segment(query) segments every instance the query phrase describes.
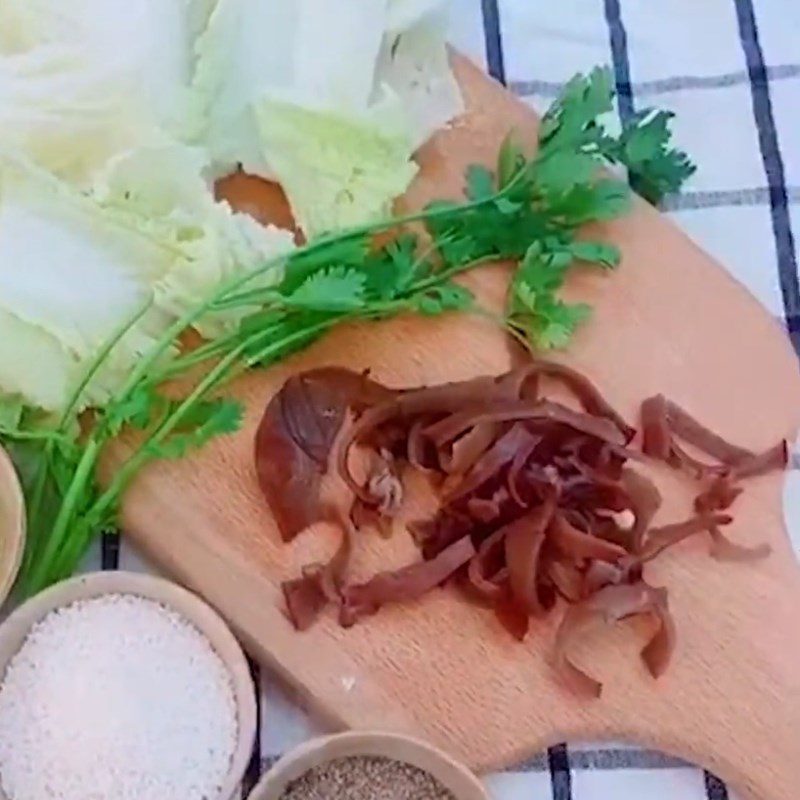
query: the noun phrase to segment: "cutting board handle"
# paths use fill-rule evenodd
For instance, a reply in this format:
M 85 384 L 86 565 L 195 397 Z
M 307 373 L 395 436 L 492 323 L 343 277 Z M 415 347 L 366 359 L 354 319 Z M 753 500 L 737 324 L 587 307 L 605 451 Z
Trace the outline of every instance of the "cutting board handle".
M 699 693 L 696 688 L 669 694 L 670 713 L 642 719 L 631 724 L 631 738 L 701 765 L 720 777 L 744 800 L 796 800 L 800 795 L 800 576 L 800 570 L 791 564 L 792 579 L 787 581 L 770 605 L 756 612 L 770 630 L 764 637 L 776 645 L 762 652 L 758 643 L 743 640 L 724 643 L 720 651 L 720 664 L 715 670 L 718 680 L 714 686 L 705 682 L 706 694 Z

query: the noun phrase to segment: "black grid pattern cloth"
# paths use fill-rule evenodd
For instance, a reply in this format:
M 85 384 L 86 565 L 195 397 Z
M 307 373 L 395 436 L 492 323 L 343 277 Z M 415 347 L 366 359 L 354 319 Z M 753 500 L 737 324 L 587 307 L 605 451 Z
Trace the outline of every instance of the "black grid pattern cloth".
M 539 0 L 452 0 L 451 40 L 517 94 L 542 112 L 571 75 L 603 63 L 612 65 L 618 92 L 618 115 L 622 121 L 643 108 L 654 105 L 676 111 L 675 138 L 694 158 L 699 168 L 682 194 L 668 199 L 663 211 L 734 274 L 784 326 L 800 356 L 800 291 L 797 268 L 800 221 L 800 0 L 560 0 L 556 4 Z M 485 778 L 494 800 L 727 800 L 736 794 L 714 776 L 675 758 L 621 743 L 573 743 L 558 745 L 520 765 Z M 273 760 L 288 749 L 325 729 L 301 708 L 289 691 L 254 666 L 265 709 L 243 796 Z M 108 534 L 85 568 L 149 570 L 126 544 Z M 800 553 L 800 472 L 789 476 L 784 504 L 789 528 Z

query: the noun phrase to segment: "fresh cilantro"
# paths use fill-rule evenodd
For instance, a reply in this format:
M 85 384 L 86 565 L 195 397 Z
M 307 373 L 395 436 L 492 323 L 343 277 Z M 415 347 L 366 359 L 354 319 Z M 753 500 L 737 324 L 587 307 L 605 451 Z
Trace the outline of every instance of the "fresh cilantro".
M 697 170 L 685 152 L 669 146 L 670 137 L 669 122 L 675 116 L 671 112 L 648 109 L 637 114 L 624 129 L 619 139 L 618 160 L 628 168 L 631 185 L 637 193 L 653 204 L 658 204 L 665 195 L 677 192 L 685 181 Z
M 117 436 L 126 425 L 141 430 L 147 428 L 151 421 L 158 400 L 154 389 L 146 384 L 141 384 L 135 388 L 127 398 L 118 404 L 111 406 L 106 412 L 106 423 L 111 436 Z
M 225 399 L 200 402 L 194 405 L 189 413 L 185 414 L 176 430 L 163 441 L 148 445 L 148 454 L 153 458 L 171 459 L 183 457 L 192 449 L 201 447 L 217 436 L 235 432 L 240 428 L 243 416 L 243 409 L 240 403 Z M 172 410 L 176 409 L 179 401 L 172 401 Z
M 537 312 L 537 320 L 533 329 L 536 333 L 533 343 L 542 349 L 563 348 L 572 338 L 577 327 L 591 316 L 591 308 L 584 303 L 568 304 L 556 299 L 548 299 L 547 303 L 541 305 Z
M 627 185 L 620 181 L 606 178 L 602 178 L 591 184 L 577 185 L 569 192 L 560 198 L 552 198 L 549 207 L 555 219 L 560 220 L 564 226 L 573 229 L 590 222 L 612 220 L 628 212 L 631 204 L 631 194 Z
M 573 258 L 567 250 L 546 250 L 541 242 L 537 241 L 530 245 L 515 275 L 515 283 L 525 284 L 538 294 L 555 292 L 563 285 L 565 274 Z
M 446 282 L 435 286 L 411 298 L 410 304 L 412 309 L 424 315 L 436 315 L 451 311 L 467 311 L 474 305 L 474 295 L 466 288 L 451 282 Z
M 608 69 L 596 68 L 588 76 L 576 75 L 566 86 L 544 118 L 540 130 L 539 172 L 544 185 L 560 180 L 561 185 L 584 183 L 589 165 L 586 155 L 614 163 L 622 163 L 628 170 L 630 183 L 634 190 L 651 203 L 657 204 L 665 194 L 676 192 L 696 170 L 686 153 L 670 146 L 669 123 L 674 116 L 671 112 L 648 109 L 639 112 L 626 124 L 618 137 L 610 136 L 603 126 L 601 117 L 612 109 L 614 93 L 612 76 Z
M 577 153 L 570 151 L 560 150 L 554 152 L 546 158 L 536 162 L 535 177 L 537 188 L 542 192 L 554 198 L 562 197 L 576 187 L 590 184 L 599 171 L 599 164 L 595 155 L 588 153 Z
M 493 173 L 486 167 L 482 165 L 474 164 L 468 167 L 466 175 L 466 196 L 471 200 L 482 200 L 490 197 L 495 194 L 495 181 Z
M 502 196 L 490 201 L 479 211 L 456 214 L 452 218 L 436 219 L 427 223 L 428 230 L 433 238 L 442 242 L 439 251 L 445 261 L 452 263 L 464 263 L 475 262 L 489 258 L 510 259 L 520 258 L 531 241 L 551 233 L 552 219 L 532 204 L 530 198 L 523 203 Z M 440 207 L 433 205 L 429 209 Z
M 333 266 L 356 267 L 362 265 L 369 251 L 369 240 L 362 236 L 343 236 L 337 240 L 326 239 L 311 250 L 300 250 L 292 254 L 287 263 L 283 280 L 279 288 L 280 293 L 286 297 L 296 290 L 317 272 L 326 270 Z
M 513 201 L 505 197 L 498 197 L 494 203 L 494 205 L 498 212 L 503 215 L 508 217 L 520 211 L 524 207 L 522 203 Z
M 305 280 L 298 288 L 284 298 L 284 303 L 290 307 L 320 311 L 350 311 L 363 307 L 365 300 L 365 289 L 366 277 L 362 272 L 342 266 L 334 266 L 316 272 Z
M 619 263 L 621 255 L 619 249 L 614 245 L 607 243 L 591 241 L 576 241 L 570 245 L 569 249 L 573 257 L 578 260 L 589 263 L 595 263 L 603 267 L 611 269 L 617 267 Z
M 365 291 L 369 300 L 388 301 L 401 295 L 409 289 L 415 281 L 430 274 L 431 266 L 429 259 L 419 253 L 419 245 L 417 236 L 409 232 L 404 232 L 391 241 L 383 248 L 373 253 L 365 260 L 362 270 L 365 277 Z
M 513 132 L 510 132 L 503 141 L 498 154 L 496 171 L 498 184 L 498 188 L 502 189 L 510 185 L 517 175 L 525 168 L 526 160 L 523 152 L 516 140 Z
M 417 236 L 410 232 L 405 232 L 388 242 L 383 250 L 378 253 L 386 255 L 396 269 L 393 294 L 397 294 L 410 286 L 415 277 L 420 277 L 428 270 L 425 258 L 421 258 L 419 252 L 419 241 Z
M 535 349 L 549 349 L 563 347 L 568 343 L 579 324 L 590 316 L 590 308 L 583 304 L 567 304 L 560 300 L 557 296 L 575 259 L 600 263 L 604 266 L 612 266 L 618 259 L 618 252 L 612 246 L 591 242 L 573 242 L 569 246 L 546 250 L 541 242 L 534 242 L 529 248 L 516 272 L 510 288 L 507 310 L 507 324 L 515 334 L 524 338 L 529 346 Z
M 265 367 L 304 349 L 318 339 L 339 321 L 347 318 L 347 314 L 298 309 L 300 310 L 283 310 L 258 313 L 242 321 L 241 327 L 249 332 L 242 334 L 241 356 L 248 367 Z
M 562 150 L 579 153 L 596 145 L 605 133 L 598 118 L 612 110 L 614 93 L 612 72 L 606 67 L 597 67 L 587 76 L 578 73 L 564 87 L 561 93 L 542 119 L 539 135 L 540 152 L 543 157 L 548 157 L 553 151 Z
M 564 347 L 572 337 L 578 325 L 589 317 L 591 310 L 586 304 L 568 304 L 556 298 L 552 292 L 546 289 L 538 291 L 526 281 L 518 279 L 515 284 L 506 324 L 517 334 L 521 335 L 531 348 L 544 350 Z

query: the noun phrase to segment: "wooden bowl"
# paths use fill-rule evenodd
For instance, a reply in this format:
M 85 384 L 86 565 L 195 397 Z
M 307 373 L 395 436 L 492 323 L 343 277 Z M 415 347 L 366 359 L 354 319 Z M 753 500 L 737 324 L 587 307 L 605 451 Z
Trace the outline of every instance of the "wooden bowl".
M 218 794 L 213 800 L 230 800 L 238 789 L 251 755 L 255 737 L 257 719 L 255 689 L 245 657 L 236 639 L 216 612 L 200 598 L 179 586 L 166 580 L 147 575 L 120 571 L 90 573 L 61 582 L 30 599 L 13 612 L 0 627 L 0 675 L 4 675 L 10 661 L 23 644 L 32 626 L 52 611 L 77 601 L 99 597 L 108 594 L 129 594 L 149 599 L 161 604 L 191 622 L 207 639 L 229 672 L 236 702 L 238 721 L 238 740 L 227 775 Z M 0 787 L 0 800 L 8 799 Z
M 0 606 L 4 602 L 10 592 L 20 567 L 24 550 L 26 525 L 25 508 L 23 493 L 16 471 L 7 453 L 0 446 Z
M 247 800 L 278 800 L 289 784 L 314 767 L 339 758 L 351 756 L 381 756 L 408 763 L 429 773 L 454 795 L 457 800 L 489 800 L 489 795 L 475 775 L 466 767 L 435 747 L 417 739 L 393 733 L 370 731 L 354 731 L 316 739 L 303 744 L 282 757 L 264 776 L 249 796 Z

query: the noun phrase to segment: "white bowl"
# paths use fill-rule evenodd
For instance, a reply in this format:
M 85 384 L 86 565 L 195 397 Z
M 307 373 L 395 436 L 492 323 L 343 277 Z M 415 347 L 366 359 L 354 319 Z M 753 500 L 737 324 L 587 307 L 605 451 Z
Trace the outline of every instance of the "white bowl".
M 0 446 L 0 606 L 4 601 L 10 592 L 20 568 L 25 544 L 26 523 L 24 497 L 16 471 L 6 451 Z
M 58 583 L 24 603 L 0 626 L 0 675 L 4 675 L 9 662 L 20 649 L 33 625 L 52 611 L 75 602 L 110 594 L 130 594 L 153 600 L 172 610 L 193 624 L 207 639 L 229 672 L 236 702 L 238 723 L 238 742 L 231 760 L 228 774 L 215 800 L 231 800 L 241 782 L 251 755 L 255 737 L 257 716 L 255 690 L 246 659 L 238 643 L 220 616 L 200 598 L 179 586 L 166 580 L 148 575 L 119 571 L 91 573 Z M 0 788 L 0 800 L 9 799 Z

